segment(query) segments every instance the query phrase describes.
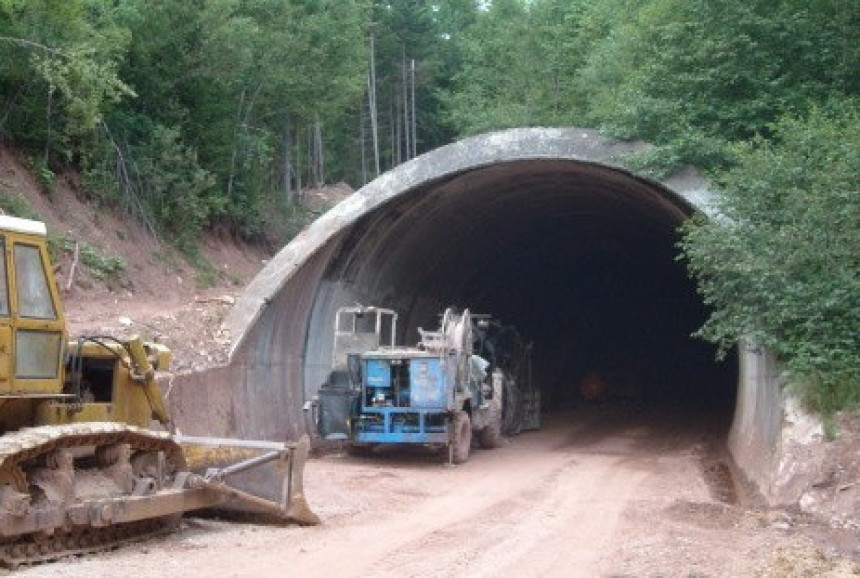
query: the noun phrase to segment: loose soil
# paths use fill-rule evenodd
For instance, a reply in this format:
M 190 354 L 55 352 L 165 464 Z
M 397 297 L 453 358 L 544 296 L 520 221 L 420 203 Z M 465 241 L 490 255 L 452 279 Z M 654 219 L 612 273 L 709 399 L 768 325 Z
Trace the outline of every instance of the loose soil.
M 718 451 L 720 434 L 700 408 L 668 408 L 592 407 L 549 417 L 541 431 L 521 434 L 494 450 L 475 450 L 466 465 L 447 466 L 441 456 L 426 452 L 390 452 L 359 458 L 337 452 L 310 460 L 305 476 L 308 499 L 324 523 L 312 528 L 241 525 L 213 519 L 189 518 L 180 533 L 108 553 L 27 569 L 20 574 L 29 578 L 107 575 L 162 576 L 319 576 L 440 577 L 551 576 L 556 577 L 721 576 L 859 576 L 857 534 L 830 529 L 825 537 L 794 512 L 764 510 L 739 500 L 726 502 L 725 478 L 710 467 L 722 459 Z
M 305 483 L 308 500 L 324 524 L 311 528 L 264 526 L 188 517 L 180 532 L 106 553 L 22 569 L 15 574 L 28 577 L 154 576 L 427 576 L 599 576 L 616 577 L 661 576 L 860 576 L 860 537 L 856 523 L 828 524 L 794 510 L 768 510 L 734 478 L 724 452 L 725 417 L 706 408 L 672 407 L 652 408 L 630 404 L 612 406 L 590 405 L 571 412 L 547 416 L 542 430 L 503 440 L 502 447 L 491 451 L 474 450 L 467 464 L 447 466 L 441 456 L 425 452 L 385 452 L 360 458 L 338 451 L 316 456 L 308 462 Z M 55 234 L 95 245 L 109 255 L 121 255 L 128 265 L 122 277 L 106 283 L 79 268 L 64 295 L 72 334 L 142 335 L 169 345 L 174 353 L 173 371 L 197 370 L 226 361 L 226 345 L 218 328 L 237 295 L 269 257 L 265 250 L 224 237 L 208 237 L 201 252 L 217 273 L 203 290 L 195 280 L 197 270 L 116 212 L 84 203 L 72 175 L 61 176 L 51 199 L 40 193 L 37 182 L 10 151 L 0 146 L 0 193 L 22 194 Z M 820 489 L 847 496 L 858 480 L 860 420 L 846 418 L 842 425 L 846 438 Z M 310 207 L 323 206 L 350 193 L 342 187 L 305 196 Z M 69 256 L 57 266 L 60 286 L 67 286 L 72 263 Z M 840 506 L 840 513 L 857 507 L 855 502 Z

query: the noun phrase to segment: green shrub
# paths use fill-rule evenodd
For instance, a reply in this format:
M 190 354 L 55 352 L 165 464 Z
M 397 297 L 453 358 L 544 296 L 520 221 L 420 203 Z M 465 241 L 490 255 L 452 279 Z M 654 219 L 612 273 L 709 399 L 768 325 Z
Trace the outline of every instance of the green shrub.
M 848 100 L 812 112 L 807 119 L 787 118 L 773 126 L 773 141 L 758 139 L 740 146 L 738 167 L 721 175 L 716 203 L 719 216 L 710 220 L 694 219 L 684 227 L 683 253 L 706 304 L 712 308 L 712 314 L 697 335 L 718 344 L 724 352 L 741 338 L 772 349 L 790 370 L 793 385 L 801 389 L 810 405 L 825 412 L 860 405 L 860 222 L 860 118 L 856 101 Z
M 26 198 L 16 193 L 9 193 L 0 191 L 0 209 L 6 214 L 17 217 L 36 220 L 40 219 L 39 215 L 34 212 Z
M 84 242 L 78 244 L 79 262 L 88 269 L 94 277 L 101 280 L 114 282 L 120 279 L 127 266 L 125 260 L 119 256 L 105 255 L 99 248 Z M 52 260 L 56 263 L 66 255 L 73 255 L 76 242 L 66 237 L 48 236 L 48 246 Z
M 56 182 L 56 175 L 44 158 L 40 156 L 35 156 L 30 158 L 29 162 L 29 166 L 35 175 L 42 191 L 46 195 L 50 198 L 54 197 Z

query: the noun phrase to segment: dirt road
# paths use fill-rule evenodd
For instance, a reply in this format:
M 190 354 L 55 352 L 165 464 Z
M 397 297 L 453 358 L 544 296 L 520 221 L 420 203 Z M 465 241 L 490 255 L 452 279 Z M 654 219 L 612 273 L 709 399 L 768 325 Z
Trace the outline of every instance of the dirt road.
M 801 576 L 813 559 L 812 575 L 852 576 L 850 563 L 833 561 L 804 535 L 797 521 L 785 512 L 763 513 L 739 502 L 719 452 L 719 428 L 715 420 L 689 409 L 650 411 L 631 408 L 593 408 L 552 416 L 541 431 L 522 434 L 495 451 L 475 450 L 468 464 L 449 467 L 437 455 L 396 452 L 361 459 L 336 453 L 309 462 L 306 480 L 308 499 L 325 522 L 316 528 L 285 528 L 230 524 L 220 520 L 189 519 L 180 533 L 85 559 L 72 559 L 19 572 L 28 578 L 114 576 L 258 576 L 343 577 L 358 576 L 405 577 L 464 576 L 473 577 L 586 576 Z

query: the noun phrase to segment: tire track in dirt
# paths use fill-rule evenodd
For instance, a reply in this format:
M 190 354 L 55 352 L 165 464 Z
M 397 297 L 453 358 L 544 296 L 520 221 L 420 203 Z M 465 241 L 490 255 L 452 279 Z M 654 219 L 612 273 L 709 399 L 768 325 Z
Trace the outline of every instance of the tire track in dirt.
M 569 414 L 549 416 L 542 431 L 524 433 L 495 451 L 475 451 L 467 464 L 447 468 L 439 457 L 393 451 L 363 459 L 331 454 L 308 462 L 305 485 L 311 506 L 323 517 L 323 525 L 311 528 L 253 526 L 198 519 L 189 520 L 182 533 L 117 552 L 25 570 L 28 578 L 76 578 L 125 575 L 141 578 L 176 576 L 239 577 L 262 576 L 420 578 L 459 576 L 470 578 L 510 577 L 709 576 L 756 576 L 782 548 L 789 553 L 806 542 L 768 523 L 768 517 L 719 500 L 708 467 L 721 439 L 701 417 L 680 411 L 595 410 L 587 407 Z

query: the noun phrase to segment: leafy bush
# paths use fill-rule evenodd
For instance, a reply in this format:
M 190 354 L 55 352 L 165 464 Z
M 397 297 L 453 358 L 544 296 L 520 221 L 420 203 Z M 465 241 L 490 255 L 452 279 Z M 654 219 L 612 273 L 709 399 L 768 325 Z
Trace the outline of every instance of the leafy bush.
M 0 211 L 9 215 L 22 218 L 38 220 L 39 216 L 34 212 L 26 198 L 16 193 L 12 193 L 0 192 Z
M 35 174 L 42 192 L 50 198 L 54 196 L 56 181 L 56 175 L 46 161 L 43 156 L 35 156 L 30 158 L 29 163 L 30 168 Z
M 126 269 L 126 262 L 122 257 L 106 255 L 102 254 L 100 250 L 93 246 L 86 243 L 83 243 L 80 249 L 80 258 L 82 263 L 92 272 L 94 276 L 100 279 L 111 280 L 117 280 Z
M 599 125 L 612 136 L 644 140 L 659 145 L 668 145 L 688 163 L 706 167 L 725 168 L 725 159 L 713 142 L 747 140 L 758 134 L 769 136 L 769 126 L 785 114 L 805 115 L 811 103 L 824 101 L 835 95 L 857 95 L 857 69 L 860 59 L 857 33 L 860 13 L 838 0 L 802 4 L 792 0 L 752 0 L 746 3 L 724 0 L 644 0 L 637 2 L 621 2 L 619 17 L 593 45 L 577 77 L 588 95 L 589 123 Z M 588 10 L 594 14 L 603 10 L 602 1 Z
M 127 267 L 125 260 L 119 256 L 105 255 L 99 248 L 88 243 L 83 242 L 78 245 L 80 263 L 87 268 L 95 278 L 107 281 L 118 281 Z M 48 236 L 48 246 L 52 261 L 56 263 L 65 255 L 70 255 L 74 253 L 75 242 L 67 237 L 60 237 Z
M 777 352 L 812 405 L 824 411 L 860 404 L 860 225 L 860 115 L 856 102 L 851 100 L 814 110 L 806 119 L 786 118 L 773 126 L 774 141 L 758 138 L 739 147 L 739 166 L 720 177 L 721 192 L 717 197 L 718 216 L 712 220 L 694 219 L 685 227 L 682 250 L 706 303 L 714 310 L 697 335 L 720 345 L 723 351 L 743 337 Z
M 142 185 L 147 205 L 170 238 L 182 249 L 187 249 L 196 243 L 213 210 L 218 204 L 213 194 L 214 179 L 209 172 L 200 167 L 194 149 L 182 143 L 179 130 L 160 126 L 155 129 L 150 141 L 139 150 L 138 161 Z

